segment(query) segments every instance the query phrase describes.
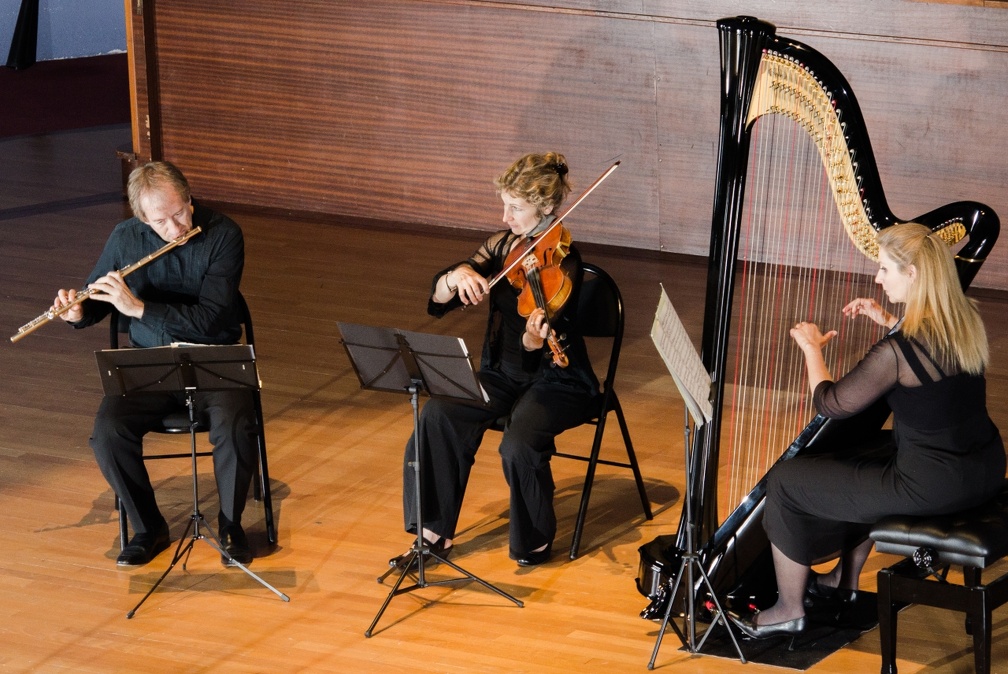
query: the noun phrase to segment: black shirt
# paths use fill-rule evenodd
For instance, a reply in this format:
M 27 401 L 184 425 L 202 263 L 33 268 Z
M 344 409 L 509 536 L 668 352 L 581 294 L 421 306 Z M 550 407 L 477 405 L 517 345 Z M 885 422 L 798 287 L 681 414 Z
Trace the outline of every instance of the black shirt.
M 193 225 L 201 227 L 202 232 L 125 277 L 126 284 L 144 304 L 143 318 L 130 321 L 130 342 L 138 347 L 165 346 L 177 341 L 207 344 L 229 344 L 237 342 L 241 335 L 241 327 L 235 301 L 244 265 L 244 243 L 240 227 L 231 219 L 194 202 Z M 134 217 L 119 223 L 112 232 L 87 282 L 91 283 L 111 271 L 121 269 L 142 259 L 166 245 L 150 226 Z M 81 305 L 85 315 L 74 327 L 86 327 L 99 321 L 111 311 L 111 304 L 99 301 L 86 301 Z

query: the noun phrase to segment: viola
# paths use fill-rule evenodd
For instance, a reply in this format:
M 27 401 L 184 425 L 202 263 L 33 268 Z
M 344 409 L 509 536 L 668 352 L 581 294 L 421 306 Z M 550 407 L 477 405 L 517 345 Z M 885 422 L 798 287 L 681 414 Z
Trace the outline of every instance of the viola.
M 504 268 L 509 270 L 506 276 L 512 287 L 519 291 L 518 311 L 521 316 L 527 317 L 537 308 L 542 309 L 546 316 L 546 322 L 562 308 L 569 298 L 573 284 L 561 267 L 561 263 L 568 253 L 571 240 L 570 232 L 557 222 L 541 235 L 512 249 L 505 262 Z M 567 367 L 568 360 L 555 331 L 550 327 L 546 340 L 551 350 L 554 366 Z
M 560 267 L 560 263 L 567 254 L 571 240 L 570 233 L 562 224 L 562 220 L 568 215 L 620 165 L 620 161 L 616 161 L 579 196 L 563 213 L 559 214 L 549 227 L 534 238 L 518 246 L 510 252 L 500 273 L 489 281 L 488 288 L 492 287 L 503 278 L 507 278 L 514 288 L 519 289 L 519 311 L 522 316 L 528 316 L 535 307 L 543 308 L 548 320 L 567 300 L 571 291 L 571 281 Z M 566 355 L 551 327 L 547 340 L 553 354 L 554 364 L 565 368 L 568 363 Z

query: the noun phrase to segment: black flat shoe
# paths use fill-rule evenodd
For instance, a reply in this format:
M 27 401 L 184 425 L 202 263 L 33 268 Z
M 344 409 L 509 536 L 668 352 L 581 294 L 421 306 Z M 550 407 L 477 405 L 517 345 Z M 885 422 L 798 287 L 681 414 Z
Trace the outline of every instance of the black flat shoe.
M 515 560 L 518 565 L 522 567 L 528 567 L 540 565 L 548 561 L 551 555 L 551 544 L 546 546 L 543 550 L 538 551 L 528 552 L 521 554 L 515 555 Z
M 169 547 L 171 541 L 169 531 L 166 524 L 165 527 L 154 533 L 144 533 L 135 535 L 121 552 L 116 561 L 118 566 L 140 566 L 148 563 L 161 552 Z
M 803 601 L 805 609 L 831 608 L 842 609 L 855 603 L 857 599 L 857 591 L 832 587 L 819 583 L 821 575 L 814 572 L 810 576 Z
M 219 537 L 223 549 L 227 554 L 221 556 L 221 563 L 226 566 L 233 566 L 235 561 L 245 566 L 250 564 L 254 558 L 245 533 L 241 526 L 237 524 L 230 524 L 220 528 Z
M 389 559 L 389 566 L 393 568 L 402 568 L 413 554 L 410 566 L 410 570 L 417 570 L 419 566 L 416 555 L 414 555 L 415 545 L 404 553 L 393 558 Z M 435 554 L 442 559 L 447 559 L 455 545 L 444 547 L 446 538 L 442 537 L 433 543 L 425 541 L 429 551 Z M 439 563 L 439 559 L 428 555 L 425 561 L 425 566 L 430 566 Z
M 807 621 L 805 616 L 788 621 L 766 625 L 755 624 L 758 611 L 748 618 L 739 616 L 729 613 L 728 617 L 745 636 L 751 639 L 762 639 L 779 636 L 796 636 L 805 630 Z
M 831 587 L 826 585 L 820 584 L 819 580 L 823 575 L 812 572 L 809 577 L 803 602 L 806 609 L 824 605 L 831 605 L 835 603 L 837 595 L 837 588 Z

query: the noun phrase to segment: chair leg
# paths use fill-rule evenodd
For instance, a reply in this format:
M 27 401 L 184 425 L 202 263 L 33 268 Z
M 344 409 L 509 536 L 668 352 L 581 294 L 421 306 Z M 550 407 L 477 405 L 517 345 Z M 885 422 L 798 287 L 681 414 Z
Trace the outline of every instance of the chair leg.
M 573 560 L 577 558 L 595 475 L 597 468 L 607 418 L 609 414 L 602 414 L 599 419 L 590 455 L 580 504 L 569 554 L 569 558 Z M 611 406 L 609 411 L 615 411 L 627 453 L 629 466 L 633 472 L 638 492 L 646 519 L 651 520 L 653 515 L 637 460 L 630 437 L 628 427 L 618 398 L 613 394 L 611 398 Z
M 268 542 L 274 546 L 277 542 L 277 535 L 272 504 L 270 481 L 268 467 L 263 417 L 260 397 L 257 391 L 254 397 L 256 414 L 259 426 L 257 439 L 259 471 L 257 478 L 259 495 L 263 503 L 264 515 Z
M 582 491 L 580 503 L 568 558 L 575 561 L 578 555 L 589 502 L 601 447 L 601 443 L 607 415 L 601 414 L 597 425 L 591 452 L 588 461 L 588 465 Z
M 634 449 L 630 437 L 628 428 L 619 400 L 614 395 L 613 400 L 613 408 L 616 413 L 628 456 L 629 463 L 634 475 L 635 480 L 644 513 L 647 520 L 653 520 L 653 515 Z
M 893 573 L 890 569 L 882 569 L 877 574 L 877 599 L 879 622 L 879 630 L 881 657 L 881 674 L 896 674 L 896 641 L 898 613 L 894 608 L 892 600 L 892 588 L 891 584 Z
M 128 534 L 128 520 L 126 511 L 118 496 L 115 496 L 115 508 L 118 514 L 120 541 L 120 550 L 123 550 L 127 546 L 129 537 Z
M 277 544 L 277 536 L 272 503 L 270 482 L 264 436 L 260 433 L 258 440 L 259 456 L 259 472 L 255 480 L 259 489 L 264 511 L 264 518 L 268 542 L 272 545 Z

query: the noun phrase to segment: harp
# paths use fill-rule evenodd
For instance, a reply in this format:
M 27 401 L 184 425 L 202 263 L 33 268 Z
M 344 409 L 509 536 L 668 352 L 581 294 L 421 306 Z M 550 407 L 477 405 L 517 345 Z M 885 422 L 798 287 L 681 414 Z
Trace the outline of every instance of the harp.
M 686 507 L 676 535 L 661 536 L 641 547 L 637 587 L 651 602 L 641 616 L 658 618 L 664 613 L 666 580 L 678 570 L 691 523 L 699 556 L 717 595 L 731 605 L 740 600 L 760 606 L 773 603 L 776 590 L 769 547 L 761 522 L 766 473 L 773 464 L 804 452 L 823 451 L 837 435 L 847 442 L 879 432 L 890 413 L 882 404 L 842 423 L 814 414 L 803 364 L 789 337 L 788 328 L 800 320 L 840 331 L 825 354 L 833 374 L 841 375 L 854 365 L 884 332 L 865 318 L 848 322 L 841 318 L 841 308 L 856 296 L 874 297 L 884 304 L 873 284 L 878 231 L 900 221 L 888 208 L 860 108 L 845 78 L 825 57 L 808 46 L 776 35 L 774 26 L 748 16 L 718 20 L 721 67 L 721 123 L 701 354 L 712 381 L 713 421 L 695 430 L 688 474 L 694 522 L 685 522 Z M 998 236 L 999 220 L 991 208 L 976 202 L 953 202 L 911 219 L 934 229 L 953 249 L 963 288 L 972 281 Z M 692 588 L 702 606 L 701 587 Z

